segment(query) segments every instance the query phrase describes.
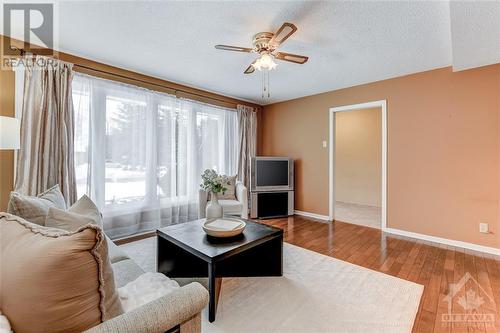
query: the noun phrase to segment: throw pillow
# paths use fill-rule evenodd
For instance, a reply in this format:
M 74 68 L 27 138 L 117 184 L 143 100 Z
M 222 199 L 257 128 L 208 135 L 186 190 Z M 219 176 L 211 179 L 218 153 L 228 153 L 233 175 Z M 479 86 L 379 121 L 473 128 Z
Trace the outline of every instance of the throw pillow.
M 90 224 L 71 232 L 37 225 L 10 214 L 0 213 L 0 225 L 1 231 L 0 254 L 2 262 L 0 292 L 2 296 L 2 312 L 8 317 L 13 330 L 17 332 L 81 332 L 123 313 L 114 282 L 113 272 L 108 257 L 106 239 L 101 229 L 94 225 Z
M 236 186 L 236 177 L 238 176 L 231 176 L 227 178 L 229 183 L 230 184 L 226 185 L 225 184 L 226 190 L 224 193 L 219 193 L 218 195 L 218 199 L 227 200 L 236 200 L 235 188 Z
M 60 190 L 59 185 L 56 185 L 36 196 L 29 196 L 14 192 L 10 192 L 10 199 L 7 212 L 20 217 L 26 220 L 39 225 L 44 225 L 47 213 L 49 208 L 53 207 L 65 210 L 67 209 L 65 200 Z
M 84 195 L 66 211 L 57 208 L 49 207 L 44 226 L 62 229 L 68 231 L 73 231 L 88 224 L 93 224 L 103 228 L 102 216 L 99 210 L 92 200 L 88 196 Z
M 66 211 L 55 208 L 49 208 L 45 223 L 46 227 L 56 228 L 68 231 L 74 231 L 88 224 L 93 224 L 103 228 L 102 216 L 99 210 L 92 200 L 88 196 L 84 195 Z M 106 240 L 108 248 L 108 256 L 112 264 L 119 261 L 130 258 L 123 252 L 119 249 L 107 235 Z

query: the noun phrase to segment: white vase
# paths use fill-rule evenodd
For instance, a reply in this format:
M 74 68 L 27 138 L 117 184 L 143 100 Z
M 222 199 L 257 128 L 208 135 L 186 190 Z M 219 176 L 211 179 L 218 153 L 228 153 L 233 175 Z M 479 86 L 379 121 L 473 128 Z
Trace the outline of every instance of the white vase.
M 210 200 L 207 205 L 206 208 L 206 218 L 209 219 L 214 219 L 221 218 L 223 215 L 223 209 L 221 205 L 220 205 L 218 201 L 217 194 L 212 192 L 210 194 Z

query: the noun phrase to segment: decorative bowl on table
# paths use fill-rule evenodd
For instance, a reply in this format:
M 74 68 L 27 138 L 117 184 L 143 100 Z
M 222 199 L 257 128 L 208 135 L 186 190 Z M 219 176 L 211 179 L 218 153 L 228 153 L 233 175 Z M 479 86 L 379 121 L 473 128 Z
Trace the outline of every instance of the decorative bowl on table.
M 239 219 L 235 218 L 221 217 L 223 218 L 212 219 L 208 219 L 204 222 L 202 227 L 206 234 L 213 237 L 232 237 L 240 234 L 244 231 L 246 224 L 245 222 Z

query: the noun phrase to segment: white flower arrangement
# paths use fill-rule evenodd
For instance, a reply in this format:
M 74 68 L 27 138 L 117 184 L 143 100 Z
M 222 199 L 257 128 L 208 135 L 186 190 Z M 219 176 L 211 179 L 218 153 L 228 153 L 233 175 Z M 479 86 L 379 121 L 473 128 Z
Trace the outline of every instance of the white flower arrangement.
M 224 193 L 228 189 L 224 186 L 229 184 L 228 176 L 220 175 L 214 170 L 212 169 L 207 169 L 203 172 L 202 176 L 202 182 L 200 186 L 203 190 L 214 193 Z

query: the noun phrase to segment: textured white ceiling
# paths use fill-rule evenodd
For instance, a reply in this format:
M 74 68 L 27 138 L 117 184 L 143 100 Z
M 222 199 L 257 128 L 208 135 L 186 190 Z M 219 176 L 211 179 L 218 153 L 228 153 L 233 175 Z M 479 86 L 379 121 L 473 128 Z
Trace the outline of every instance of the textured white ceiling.
M 500 1 L 451 1 L 450 6 L 453 56 L 453 70 L 462 70 L 471 68 L 500 62 Z
M 237 1 L 196 2 L 192 1 L 155 2 L 107 1 L 73 1 L 59 3 L 59 50 L 168 80 L 263 104 L 275 102 L 451 65 L 453 61 L 450 14 L 450 3 L 443 1 L 289 1 L 261 1 L 257 2 Z M 306 55 L 310 57 L 305 65 L 280 62 L 276 71 L 270 72 L 271 99 L 261 100 L 260 72 L 244 76 L 243 71 L 257 55 L 215 50 L 214 44 L 225 44 L 250 47 L 253 34 L 262 31 L 274 31 L 285 21 L 295 23 L 299 30 L 282 46 L 281 51 Z M 461 41 L 460 35 L 454 36 Z

